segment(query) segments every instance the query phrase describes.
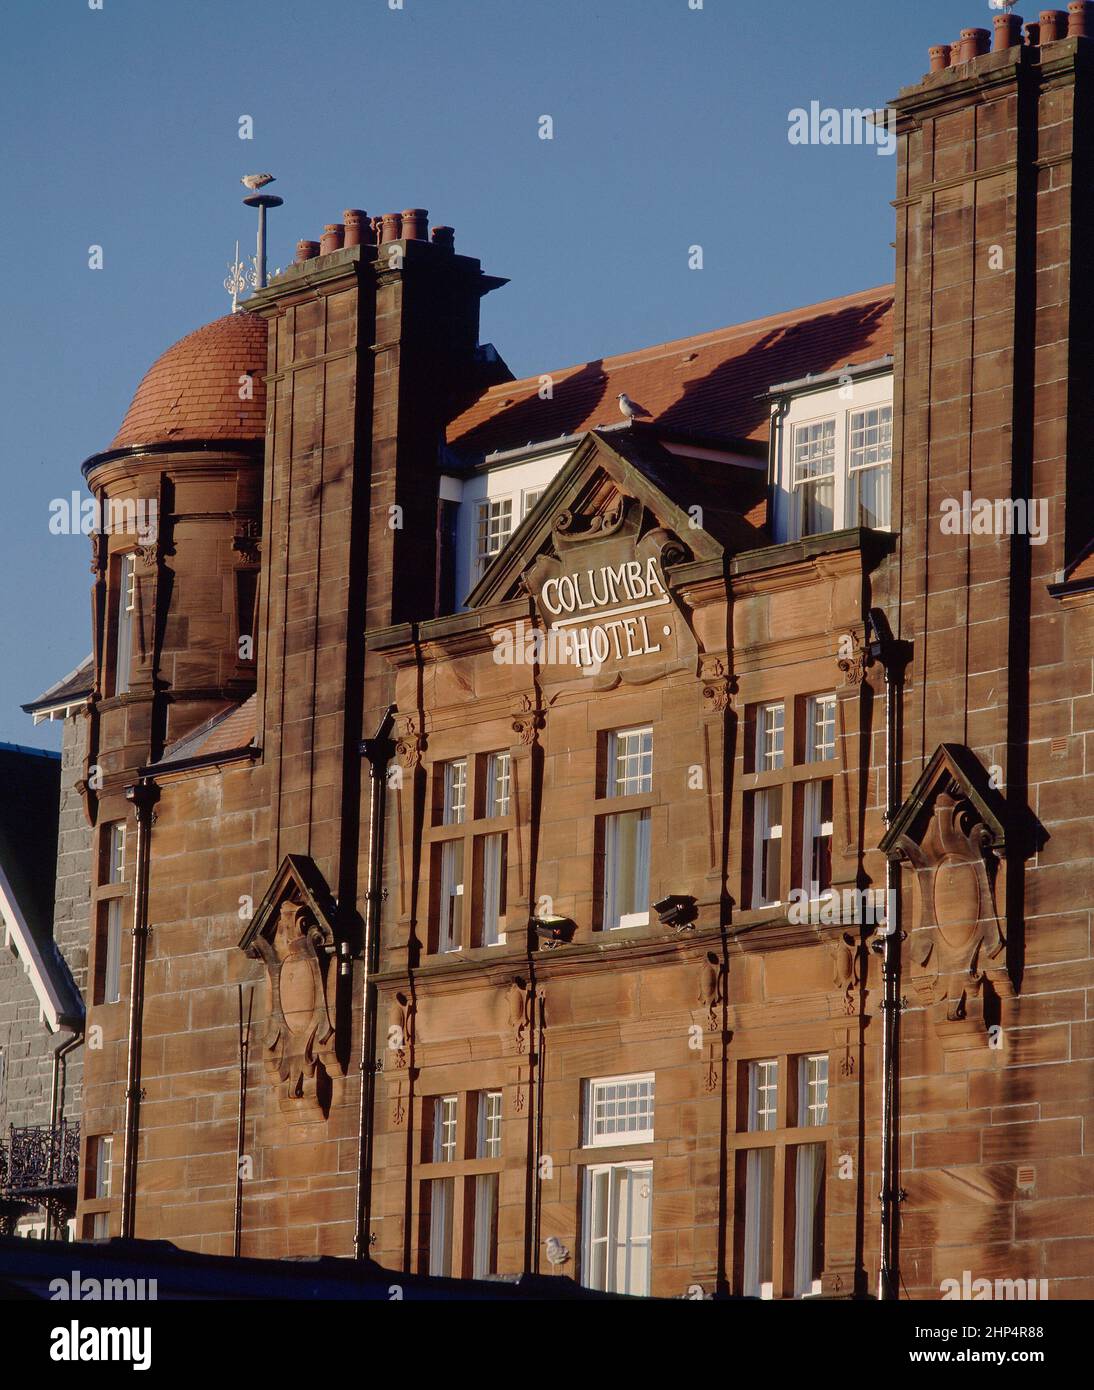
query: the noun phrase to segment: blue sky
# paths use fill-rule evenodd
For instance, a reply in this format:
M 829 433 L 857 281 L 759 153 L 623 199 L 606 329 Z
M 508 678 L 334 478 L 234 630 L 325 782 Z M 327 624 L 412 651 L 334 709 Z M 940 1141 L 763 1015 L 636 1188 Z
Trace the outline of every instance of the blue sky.
M 144 370 L 171 342 L 230 307 L 222 283 L 237 237 L 251 251 L 254 213 L 241 206 L 243 172 L 272 170 L 285 205 L 270 216 L 271 266 L 289 264 L 295 244 L 354 206 L 376 213 L 420 205 L 456 230 L 457 248 L 513 282 L 484 302 L 483 334 L 522 376 L 757 317 L 890 280 L 895 161 L 868 147 L 791 146 L 787 114 L 797 106 L 878 107 L 926 71 L 929 44 L 953 40 L 964 25 L 992 25 L 987 0 L 844 0 L 838 4 L 687 0 L 404 0 L 400 10 L 389 0 L 262 0 L 101 0 L 6 0 L 0 79 L 4 173 L 0 236 L 7 260 L 0 301 L 0 452 L 6 485 L 0 537 L 0 740 L 57 747 L 58 726 L 33 726 L 18 707 L 74 667 L 90 648 L 89 541 L 48 533 L 49 502 L 81 486 L 80 462 L 110 442 Z M 253 116 L 254 140 L 238 139 L 240 116 Z M 88 269 L 90 245 L 103 246 L 103 270 Z M 688 248 L 703 247 L 703 270 L 688 269 Z M 554 140 L 538 138 L 540 116 L 553 117 Z

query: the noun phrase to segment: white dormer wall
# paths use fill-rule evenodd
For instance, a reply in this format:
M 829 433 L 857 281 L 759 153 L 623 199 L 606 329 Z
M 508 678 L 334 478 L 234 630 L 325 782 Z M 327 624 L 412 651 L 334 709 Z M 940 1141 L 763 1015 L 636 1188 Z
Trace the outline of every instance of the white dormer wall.
M 864 378 L 835 380 L 820 389 L 804 387 L 782 399 L 789 399 L 789 408 L 781 423 L 777 414 L 771 415 L 774 439 L 773 528 L 776 541 L 789 541 L 802 538 L 803 483 L 795 483 L 795 441 L 800 441 L 799 460 L 804 454 L 811 426 L 818 456 L 826 455 L 824 440 L 831 440 L 832 484 L 831 522 L 819 530 L 836 531 L 862 524 L 855 503 L 855 463 L 864 456 L 852 446 L 863 438 L 862 427 L 871 428 L 877 418 L 873 412 L 888 412 L 890 441 L 893 389 L 891 370 Z M 889 481 L 891 518 L 891 448 L 890 444 Z M 865 473 L 859 473 L 860 486 L 866 485 Z M 888 523 L 875 529 L 891 529 Z M 806 527 L 805 534 L 817 534 Z
M 485 571 L 479 560 L 480 542 L 480 511 L 484 503 L 509 505 L 509 536 L 514 533 L 538 495 L 542 493 L 570 458 L 575 444 L 561 451 L 486 467 L 462 480 L 446 476 L 442 481 L 442 498 L 459 502 L 455 575 L 458 611 L 464 609 L 466 598 Z M 501 519 L 495 519 L 495 536 Z

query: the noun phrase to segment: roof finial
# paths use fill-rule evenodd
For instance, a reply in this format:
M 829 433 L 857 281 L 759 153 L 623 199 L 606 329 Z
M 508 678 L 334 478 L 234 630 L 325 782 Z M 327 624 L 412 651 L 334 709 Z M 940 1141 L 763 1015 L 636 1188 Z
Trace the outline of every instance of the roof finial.
M 232 295 L 232 313 L 236 313 L 239 307 L 238 302 L 238 295 L 247 287 L 247 280 L 244 264 L 239 257 L 239 243 L 237 238 L 235 245 L 235 256 L 233 262 L 228 265 L 229 275 L 223 282 L 225 290 Z

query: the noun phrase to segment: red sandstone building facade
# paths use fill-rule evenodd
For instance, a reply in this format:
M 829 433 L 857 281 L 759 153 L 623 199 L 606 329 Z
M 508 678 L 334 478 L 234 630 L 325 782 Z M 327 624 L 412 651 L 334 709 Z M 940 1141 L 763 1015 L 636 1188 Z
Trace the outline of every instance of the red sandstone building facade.
M 540 1269 L 616 1291 L 671 1296 L 941 1295 L 949 1278 L 1046 1280 L 1052 1298 L 1093 1294 L 1090 758 L 1093 747 L 1090 379 L 1094 26 L 1084 4 L 1026 27 L 1002 15 L 993 52 L 979 30 L 932 52 L 932 73 L 898 98 L 896 285 L 554 375 L 517 382 L 478 337 L 479 300 L 500 285 L 417 210 L 376 220 L 354 211 L 238 313 L 182 340 L 149 371 L 113 445 L 84 466 L 100 501 L 155 504 L 155 532 L 96 539 L 95 668 L 83 789 L 95 835 L 78 1234 L 158 1237 L 204 1251 L 260 1256 L 369 1254 L 390 1268 L 466 1276 Z M 619 392 L 647 408 L 643 422 L 619 424 Z

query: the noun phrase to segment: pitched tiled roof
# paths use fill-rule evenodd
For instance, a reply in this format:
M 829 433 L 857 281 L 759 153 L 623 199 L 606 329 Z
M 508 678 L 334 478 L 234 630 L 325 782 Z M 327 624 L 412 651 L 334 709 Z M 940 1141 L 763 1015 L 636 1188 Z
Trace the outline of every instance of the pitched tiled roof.
M 257 696 L 253 694 L 241 704 L 222 710 L 197 729 L 169 746 L 156 767 L 165 768 L 171 764 L 220 753 L 237 752 L 250 746 L 256 734 Z
M 265 427 L 265 380 L 267 330 L 265 320 L 243 311 L 215 320 L 178 341 L 157 359 L 143 378 L 123 422 L 110 447 L 114 449 L 181 440 L 246 440 L 263 438 Z M 254 373 L 253 397 L 240 400 L 240 377 L 246 373 Z
M 472 457 L 574 434 L 620 421 L 617 398 L 621 391 L 650 413 L 642 419 L 667 429 L 726 441 L 767 438 L 769 408 L 761 397 L 772 385 L 875 360 L 893 351 L 893 287 L 885 286 L 685 339 L 552 372 L 553 400 L 540 400 L 540 375 L 493 386 L 449 425 L 448 442 L 455 451 Z
M 90 653 L 76 669 L 50 687 L 34 700 L 20 706 L 26 713 L 33 713 L 39 709 L 56 707 L 74 703 L 91 693 L 94 681 L 94 657 Z

